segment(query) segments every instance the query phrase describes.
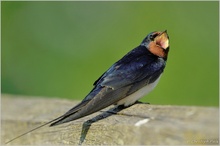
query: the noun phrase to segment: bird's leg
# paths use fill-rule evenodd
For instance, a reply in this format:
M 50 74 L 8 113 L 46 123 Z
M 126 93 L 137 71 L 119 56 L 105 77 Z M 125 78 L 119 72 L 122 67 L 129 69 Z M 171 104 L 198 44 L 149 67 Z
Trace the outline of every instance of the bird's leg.
M 104 111 L 112 114 L 116 114 L 123 115 L 117 112 L 120 112 L 122 110 L 132 106 L 136 104 L 151 104 L 149 103 L 145 103 L 140 101 L 136 101 L 136 102 L 128 106 L 120 105 L 119 105 L 114 108 L 107 111 Z M 103 110 L 102 112 L 104 112 Z
M 132 105 L 137 104 L 151 104 L 149 102 L 145 102 L 137 101 Z
M 103 111 L 101 112 L 105 112 L 113 114 L 120 114 L 117 112 L 119 112 L 124 109 L 129 108 L 123 105 L 119 105 L 107 111 Z

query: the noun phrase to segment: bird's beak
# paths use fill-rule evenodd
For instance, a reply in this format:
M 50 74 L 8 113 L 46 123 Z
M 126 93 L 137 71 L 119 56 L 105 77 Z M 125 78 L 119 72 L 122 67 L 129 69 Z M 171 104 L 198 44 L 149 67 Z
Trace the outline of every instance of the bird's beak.
M 154 39 L 155 43 L 164 49 L 167 49 L 169 46 L 169 38 L 167 32 L 167 30 L 166 30 L 162 32 Z

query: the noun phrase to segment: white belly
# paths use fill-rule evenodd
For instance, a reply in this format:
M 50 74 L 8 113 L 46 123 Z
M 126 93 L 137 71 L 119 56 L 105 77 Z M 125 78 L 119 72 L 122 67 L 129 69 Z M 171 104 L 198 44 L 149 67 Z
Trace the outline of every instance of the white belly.
M 134 103 L 145 95 L 146 95 L 155 88 L 155 87 L 159 81 L 159 80 L 161 76 L 161 74 L 156 81 L 150 84 L 149 84 L 146 86 L 142 88 L 130 95 L 121 100 L 117 103 L 117 105 L 121 105 L 128 106 Z

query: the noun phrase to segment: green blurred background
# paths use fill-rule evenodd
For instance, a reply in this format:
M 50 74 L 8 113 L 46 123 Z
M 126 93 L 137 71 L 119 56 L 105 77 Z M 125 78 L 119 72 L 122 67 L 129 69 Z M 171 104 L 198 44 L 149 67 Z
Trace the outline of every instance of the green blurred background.
M 151 2 L 147 1 L 143 2 L 8 2 L 2 1 L 1 6 L 2 47 L 1 52 L 1 87 L 2 93 L 29 95 L 51 97 L 67 98 L 79 100 L 83 99 L 93 87 L 92 85 L 95 80 L 115 62 L 132 49 L 140 44 L 143 38 L 150 32 L 157 30 L 163 30 L 167 29 L 170 37 L 170 51 L 166 68 L 164 73 L 157 87 L 147 96 L 141 100 L 153 104 L 215 106 L 219 106 L 219 89 L 218 85 L 219 81 L 219 45 L 219 2 Z

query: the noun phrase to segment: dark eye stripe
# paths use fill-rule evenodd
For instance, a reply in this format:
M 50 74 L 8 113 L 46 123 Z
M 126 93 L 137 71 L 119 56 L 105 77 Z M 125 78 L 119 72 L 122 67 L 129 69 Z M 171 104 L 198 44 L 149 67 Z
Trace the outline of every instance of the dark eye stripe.
M 154 40 L 154 35 L 150 35 L 150 40 Z
M 155 34 L 150 35 L 150 40 L 152 40 L 153 42 L 154 38 L 159 34 L 157 33 L 153 33 Z

